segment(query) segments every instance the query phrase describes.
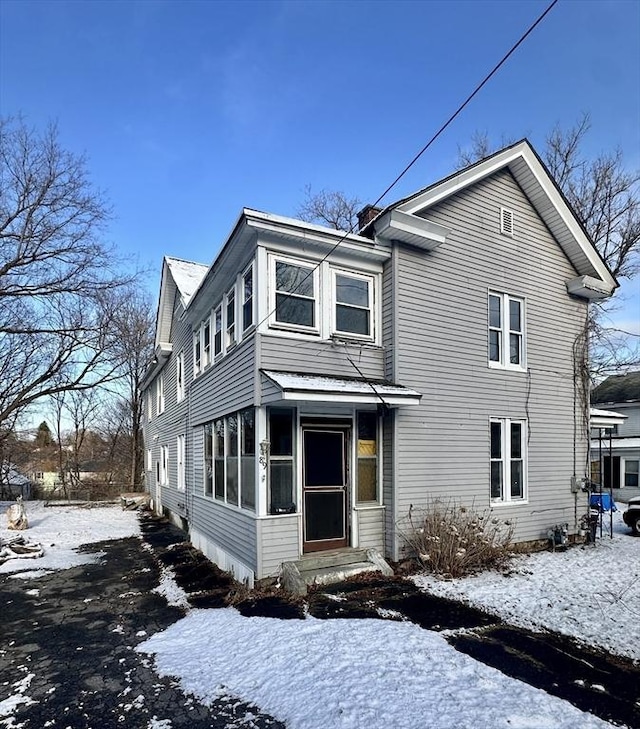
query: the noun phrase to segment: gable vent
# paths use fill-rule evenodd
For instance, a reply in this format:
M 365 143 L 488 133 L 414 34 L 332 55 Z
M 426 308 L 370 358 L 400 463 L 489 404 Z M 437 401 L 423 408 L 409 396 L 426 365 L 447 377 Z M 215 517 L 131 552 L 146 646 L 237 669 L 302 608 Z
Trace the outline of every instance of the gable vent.
M 508 235 L 513 235 L 513 211 L 509 209 L 504 208 L 500 208 L 500 229 L 501 233 Z

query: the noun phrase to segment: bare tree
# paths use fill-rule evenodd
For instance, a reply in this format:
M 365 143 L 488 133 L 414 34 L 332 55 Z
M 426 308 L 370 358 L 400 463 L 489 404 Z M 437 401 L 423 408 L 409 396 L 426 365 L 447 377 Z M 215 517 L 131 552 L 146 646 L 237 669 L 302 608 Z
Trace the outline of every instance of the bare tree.
M 134 489 L 142 484 L 143 456 L 142 427 L 143 407 L 140 387 L 153 352 L 155 333 L 155 315 L 148 295 L 133 287 L 129 287 L 121 293 L 113 321 L 113 325 L 116 336 L 114 355 L 120 363 L 118 371 L 119 378 L 116 395 L 119 400 L 119 411 L 122 415 L 122 426 L 115 429 L 119 434 L 122 430 L 130 444 L 129 471 L 129 485 Z
M 583 114 L 573 127 L 566 129 L 556 126 L 547 136 L 543 157 L 546 165 L 610 269 L 617 278 L 633 279 L 640 270 L 640 173 L 627 171 L 621 150 L 601 154 L 592 160 L 583 153 L 584 139 L 590 128 L 589 114 Z M 625 371 L 640 364 L 640 338 L 635 334 L 605 325 L 608 314 L 616 304 L 614 299 L 591 307 L 590 328 L 591 353 L 590 360 L 592 376 L 597 377 L 617 371 Z M 494 149 L 486 133 L 475 133 L 469 147 L 459 150 L 459 166 L 465 166 L 488 156 Z
M 306 222 L 320 223 L 339 230 L 351 232 L 357 230 L 358 226 L 357 214 L 362 206 L 362 202 L 356 197 L 348 197 L 344 192 L 321 189 L 318 193 L 313 193 L 311 186 L 307 185 L 305 189 L 305 198 L 296 211 L 297 217 Z
M 29 128 L 22 119 L 0 118 L 0 424 L 6 432 L 22 412 L 37 400 L 66 391 L 87 389 L 114 376 L 116 367 L 107 353 L 113 343 L 112 322 L 114 293 L 126 280 L 117 270 L 119 262 L 111 249 L 101 241 L 100 235 L 110 215 L 109 207 L 90 183 L 84 159 L 61 148 L 55 126 L 51 126 L 41 134 Z

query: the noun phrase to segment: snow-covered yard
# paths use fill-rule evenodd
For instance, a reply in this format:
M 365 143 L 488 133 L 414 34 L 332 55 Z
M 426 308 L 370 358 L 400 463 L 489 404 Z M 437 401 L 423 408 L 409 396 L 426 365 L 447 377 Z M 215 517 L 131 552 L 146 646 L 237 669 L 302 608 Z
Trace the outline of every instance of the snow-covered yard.
M 604 648 L 615 654 L 640 660 L 640 538 L 634 538 L 622 520 L 620 511 L 614 514 L 613 536 L 611 540 L 608 531 L 593 545 L 572 548 L 565 552 L 543 552 L 514 558 L 508 576 L 490 571 L 476 576 L 447 581 L 425 576 L 415 578 L 416 584 L 428 591 L 441 596 L 461 600 L 499 615 L 512 624 L 536 630 L 549 629 L 574 637 L 591 645 Z M 605 514 L 605 526 L 610 518 Z
M 183 688 L 208 704 L 225 694 L 253 704 L 293 729 L 393 729 L 489 727 L 569 729 L 610 726 L 606 722 L 536 688 L 512 678 L 455 650 L 438 634 L 409 623 L 380 620 L 284 620 L 242 617 L 235 609 L 190 610 L 184 618 L 137 646 L 137 650 L 153 657 L 159 674 L 177 676 Z M 613 540 L 603 539 L 594 547 L 517 558 L 511 577 L 490 574 L 445 583 L 426 577 L 416 580 L 427 589 L 468 600 L 497 612 L 513 622 L 564 631 L 590 643 L 607 646 L 613 652 L 638 657 L 640 540 L 629 537 L 617 518 Z M 37 578 L 37 569 L 61 569 L 95 558 L 73 552 L 81 544 L 138 534 L 136 515 L 116 509 L 47 508 L 28 502 L 27 509 L 31 527 L 24 535 L 45 545 L 46 555 L 40 560 L 12 560 L 0 570 Z M 164 571 L 162 589 L 168 597 L 180 591 L 172 591 L 170 572 Z M 6 531 L 3 510 L 0 517 L 0 538 L 17 534 Z M 252 727 L 250 715 L 235 727 Z

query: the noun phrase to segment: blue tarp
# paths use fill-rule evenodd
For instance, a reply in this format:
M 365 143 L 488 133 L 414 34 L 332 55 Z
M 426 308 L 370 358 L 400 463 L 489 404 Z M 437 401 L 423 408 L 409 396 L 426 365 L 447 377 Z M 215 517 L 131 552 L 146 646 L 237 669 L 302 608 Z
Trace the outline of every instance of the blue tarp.
M 617 511 L 617 508 L 610 494 L 604 493 L 598 493 L 596 494 L 591 494 L 590 499 L 590 507 L 601 512 Z

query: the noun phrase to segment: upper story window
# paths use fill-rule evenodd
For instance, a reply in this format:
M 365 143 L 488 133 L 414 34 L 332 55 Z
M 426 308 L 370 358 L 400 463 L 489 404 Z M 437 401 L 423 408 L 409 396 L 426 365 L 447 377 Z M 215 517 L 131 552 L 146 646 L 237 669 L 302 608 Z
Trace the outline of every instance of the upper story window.
M 228 349 L 234 345 L 236 340 L 235 325 L 235 289 L 231 289 L 226 296 L 226 348 Z
M 526 499 L 525 437 L 526 421 L 522 420 L 512 420 L 508 418 L 490 420 L 490 494 L 492 503 L 507 503 Z
M 164 386 L 164 374 L 160 373 L 157 379 L 156 384 L 156 399 L 157 411 L 158 415 L 164 412 L 165 403 Z
M 221 304 L 215 309 L 214 316 L 214 353 L 217 357 L 222 351 L 222 306 Z
M 146 394 L 146 410 L 147 420 L 151 422 L 152 416 L 152 410 L 153 398 L 152 393 L 150 388 Z
M 211 327 L 210 318 L 208 318 L 203 322 L 201 330 L 202 350 L 202 363 L 204 369 L 211 363 Z
M 489 292 L 489 314 L 488 318 L 489 340 L 489 366 L 494 367 L 519 370 L 526 370 L 525 357 L 525 323 L 524 300 L 504 293 Z
M 194 354 L 193 358 L 194 368 L 194 375 L 199 374 L 202 368 L 201 348 L 200 335 L 200 330 L 194 332 Z
M 184 352 L 181 351 L 176 358 L 176 395 L 177 403 L 184 399 L 185 394 L 184 373 Z
M 176 455 L 177 477 L 177 490 L 185 492 L 186 487 L 186 467 L 185 458 L 186 454 L 185 443 L 185 435 L 180 433 L 177 437 L 176 446 L 177 446 Z
M 372 336 L 372 300 L 373 278 L 368 276 L 357 276 L 340 272 L 334 272 L 335 332 L 367 338 Z
M 242 322 L 243 332 L 253 325 L 253 302 L 254 298 L 253 291 L 253 264 L 251 264 L 249 268 L 244 272 L 242 279 Z
M 275 321 L 278 325 L 291 328 L 310 330 L 317 330 L 317 272 L 313 265 L 303 265 L 290 260 L 280 260 L 274 259 L 274 300 L 271 308 L 275 308 Z

